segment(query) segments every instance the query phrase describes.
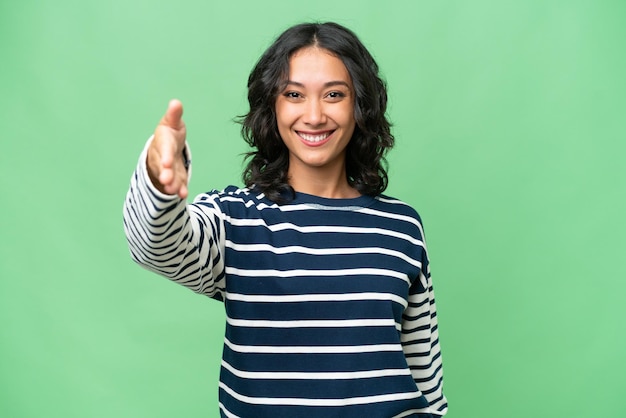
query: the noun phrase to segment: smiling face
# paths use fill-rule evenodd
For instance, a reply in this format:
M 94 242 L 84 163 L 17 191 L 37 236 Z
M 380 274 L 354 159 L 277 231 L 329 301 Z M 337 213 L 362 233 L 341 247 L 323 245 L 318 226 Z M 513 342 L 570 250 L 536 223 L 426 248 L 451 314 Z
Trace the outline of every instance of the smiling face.
M 345 169 L 345 158 L 346 148 L 355 129 L 354 108 L 354 91 L 350 75 L 342 61 L 327 50 L 316 47 L 306 47 L 296 52 L 290 59 L 288 83 L 276 100 L 276 115 L 279 134 L 289 151 L 289 168 L 288 175 L 292 186 L 303 178 L 336 179 L 347 184 Z

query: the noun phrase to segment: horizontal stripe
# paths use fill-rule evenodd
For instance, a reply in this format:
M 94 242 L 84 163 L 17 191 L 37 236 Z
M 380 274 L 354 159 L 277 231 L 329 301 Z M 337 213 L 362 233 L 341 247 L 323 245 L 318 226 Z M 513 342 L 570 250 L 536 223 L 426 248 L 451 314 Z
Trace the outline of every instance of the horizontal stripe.
M 238 345 L 225 338 L 224 342 L 227 347 L 234 351 L 242 353 L 259 354 L 357 354 L 366 353 L 389 352 L 401 352 L 403 347 L 399 344 L 360 345 L 340 346 L 289 346 L 285 345 L 277 346 Z
M 229 217 L 225 217 L 225 221 L 229 223 L 233 226 L 243 227 L 248 226 L 250 227 L 259 226 L 268 228 L 272 232 L 291 230 L 302 233 L 335 233 L 358 234 L 377 234 L 385 236 L 389 236 L 402 239 L 416 245 L 423 247 L 424 245 L 423 241 L 415 238 L 410 235 L 393 230 L 374 227 L 361 227 L 339 226 L 301 226 L 286 222 L 269 225 L 262 219 L 241 219 Z
M 376 197 L 376 201 L 377 200 L 384 203 L 395 204 L 404 206 L 408 208 L 410 208 L 411 207 L 404 202 L 403 201 L 392 198 L 386 197 L 380 195 Z
M 359 210 L 359 212 L 376 216 L 376 217 L 387 218 L 396 220 L 400 220 L 411 224 L 415 226 L 419 229 L 421 236 L 423 236 L 423 231 L 421 223 L 416 219 L 414 217 L 395 213 L 383 211 L 368 208 L 364 208 Z
M 313 277 L 317 276 L 324 277 L 335 277 L 361 275 L 376 276 L 393 277 L 401 279 L 410 284 L 410 280 L 405 273 L 385 269 L 365 268 L 346 269 L 314 270 L 297 269 L 291 270 L 283 270 L 265 269 L 261 270 L 241 269 L 227 266 L 225 270 L 227 274 L 236 275 L 246 277 L 278 277 L 283 278 L 304 277 Z
M 247 379 L 288 380 L 339 380 L 362 379 L 393 376 L 406 376 L 411 374 L 410 369 L 386 369 L 351 372 L 256 372 L 242 371 L 235 368 L 223 360 L 221 366 L 238 377 Z
M 226 298 L 230 300 L 254 303 L 283 303 L 306 302 L 323 302 L 354 301 L 377 300 L 393 301 L 405 307 L 406 309 L 407 303 L 406 299 L 394 294 L 384 293 L 357 293 L 335 294 L 313 294 L 291 295 L 251 295 L 232 293 L 226 292 Z
M 408 256 L 403 252 L 377 247 L 359 247 L 337 248 L 313 248 L 298 246 L 277 247 L 266 244 L 238 244 L 227 240 L 225 243 L 226 247 L 238 251 L 258 252 L 265 251 L 277 254 L 287 254 L 298 253 L 312 255 L 351 255 L 358 256 L 362 254 L 382 254 L 392 256 L 403 260 L 421 269 L 422 263 Z
M 412 216 L 408 216 L 402 214 L 362 207 L 352 207 L 354 212 L 356 212 L 374 216 L 374 217 L 385 218 L 403 221 L 414 225 L 418 228 L 423 237 L 423 231 L 420 222 Z M 320 208 L 309 204 L 295 204 L 293 205 L 285 205 L 281 207 L 282 212 L 303 211 L 314 211 Z M 341 210 L 341 207 L 325 206 L 323 204 L 319 206 L 329 211 L 336 210 Z
M 327 328 L 362 327 L 378 327 L 395 326 L 399 329 L 401 326 L 392 319 L 369 319 L 347 320 L 296 320 L 280 321 L 258 320 L 253 320 L 235 319 L 227 317 L 227 323 L 233 326 L 259 328 Z
M 218 386 L 235 399 L 249 404 L 264 405 L 304 406 L 319 407 L 336 407 L 353 405 L 368 404 L 413 399 L 422 396 L 420 392 L 399 393 L 369 396 L 334 399 L 287 398 L 250 397 L 240 394 L 221 382 Z

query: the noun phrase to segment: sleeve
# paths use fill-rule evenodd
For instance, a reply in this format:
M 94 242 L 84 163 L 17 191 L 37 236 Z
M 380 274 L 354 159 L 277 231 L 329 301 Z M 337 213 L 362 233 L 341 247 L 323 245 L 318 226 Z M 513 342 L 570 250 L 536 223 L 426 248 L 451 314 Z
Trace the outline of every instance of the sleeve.
M 408 305 L 403 315 L 402 330 L 402 343 L 404 352 L 414 380 L 417 386 L 430 404 L 429 412 L 435 417 L 445 415 L 448 409 L 447 400 L 443 393 L 443 374 L 435 299 L 429 267 L 428 257 L 424 246 L 422 261 L 419 277 L 414 281 L 409 290 Z
M 198 293 L 222 300 L 224 291 L 224 217 L 214 197 L 205 198 L 205 205 L 189 205 L 177 196 L 163 194 L 152 185 L 147 172 L 146 159 L 149 140 L 141 155 L 136 169 L 133 175 L 123 208 L 124 229 L 132 259 L 143 267 L 166 277 Z

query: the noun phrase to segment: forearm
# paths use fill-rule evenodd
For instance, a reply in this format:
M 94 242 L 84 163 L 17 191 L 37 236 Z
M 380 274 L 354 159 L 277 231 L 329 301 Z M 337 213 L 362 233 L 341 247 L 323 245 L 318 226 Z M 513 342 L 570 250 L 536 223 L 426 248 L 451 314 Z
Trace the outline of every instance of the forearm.
M 402 335 L 403 349 L 413 376 L 418 388 L 429 402 L 432 414 L 444 415 L 447 410 L 447 402 L 443 392 L 443 374 L 441 353 L 440 348 L 436 307 L 432 285 L 430 278 L 422 274 L 418 282 L 426 284 L 426 289 L 420 284 L 413 287 L 412 292 L 409 296 L 409 305 L 405 311 L 402 329 Z
M 141 155 L 138 165 L 133 175 L 124 205 L 124 227 L 132 258 L 138 263 L 144 267 L 171 278 L 176 277 L 185 252 L 185 238 L 189 236 L 190 232 L 189 216 L 186 207 L 186 202 L 175 195 L 167 195 L 159 191 L 152 183 L 145 164 L 146 150 Z
M 153 185 L 146 167 L 144 149 L 132 178 L 124 205 L 124 227 L 131 255 L 134 260 L 143 267 L 166 277 L 196 292 L 212 296 L 218 291 L 213 278 L 219 276 L 223 266 L 215 260 L 221 260 L 220 238 L 213 232 L 224 230 L 216 225 L 220 218 L 212 214 L 205 213 L 193 205 L 187 205 L 185 200 L 176 195 L 167 195 L 161 192 Z

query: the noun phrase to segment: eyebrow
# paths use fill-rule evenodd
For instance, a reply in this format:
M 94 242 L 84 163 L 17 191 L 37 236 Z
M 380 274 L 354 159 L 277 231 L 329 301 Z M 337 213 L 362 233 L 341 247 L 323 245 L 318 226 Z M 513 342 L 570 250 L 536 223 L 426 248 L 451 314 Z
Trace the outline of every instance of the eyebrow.
M 340 86 L 338 85 L 344 86 L 350 90 L 350 86 L 347 82 L 339 80 L 334 80 L 336 81 L 331 81 L 324 83 L 323 87 L 326 88 L 336 86 Z M 304 88 L 305 86 L 304 84 L 296 81 L 291 80 L 287 80 L 287 85 L 292 85 Z

